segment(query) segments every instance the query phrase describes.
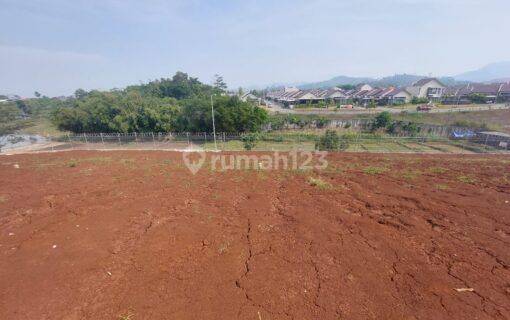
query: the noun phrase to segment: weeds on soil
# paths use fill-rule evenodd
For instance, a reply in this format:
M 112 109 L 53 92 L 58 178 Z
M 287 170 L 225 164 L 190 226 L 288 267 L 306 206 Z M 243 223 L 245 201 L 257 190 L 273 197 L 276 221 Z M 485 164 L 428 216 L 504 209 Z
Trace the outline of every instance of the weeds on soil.
M 323 190 L 331 189 L 332 187 L 333 186 L 329 183 L 325 181 L 320 178 L 308 177 L 308 183 L 312 186 L 316 187 Z
M 465 183 L 472 184 L 476 182 L 476 179 L 473 178 L 468 176 L 459 176 L 457 177 L 458 181 Z
M 363 170 L 364 173 L 373 175 L 380 174 L 388 170 L 386 168 L 378 167 L 368 167 L 364 169 Z
M 438 174 L 442 174 L 446 172 L 447 170 L 446 168 L 438 167 L 433 167 L 428 170 L 432 173 Z
M 119 318 L 119 320 L 132 320 L 132 318 L 133 314 L 129 313 L 125 315 L 120 315 Z
M 404 179 L 409 180 L 413 180 L 415 179 L 422 174 L 422 172 L 418 170 L 414 170 L 412 171 L 408 171 L 403 173 L 402 176 Z

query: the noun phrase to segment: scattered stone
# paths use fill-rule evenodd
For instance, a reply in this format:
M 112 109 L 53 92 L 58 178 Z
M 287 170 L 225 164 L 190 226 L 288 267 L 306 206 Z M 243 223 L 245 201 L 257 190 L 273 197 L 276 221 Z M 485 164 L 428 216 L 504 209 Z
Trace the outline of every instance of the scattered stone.
M 57 248 L 57 245 L 53 245 L 52 248 L 55 249 Z
M 472 288 L 456 288 L 455 290 L 458 292 L 472 292 L 475 290 Z
M 19 169 L 20 168 L 19 164 L 15 164 L 13 165 L 15 169 Z
M 12 233 L 7 234 L 10 236 L 14 236 L 15 234 L 11 232 Z

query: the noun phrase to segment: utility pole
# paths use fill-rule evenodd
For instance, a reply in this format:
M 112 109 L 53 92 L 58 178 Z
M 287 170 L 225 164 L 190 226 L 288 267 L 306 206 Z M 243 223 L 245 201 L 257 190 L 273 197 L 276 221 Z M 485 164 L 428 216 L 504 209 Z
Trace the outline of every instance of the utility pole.
M 216 138 L 215 123 L 214 108 L 213 99 L 213 95 L 211 95 L 211 107 L 212 117 L 213 131 L 214 143 L 215 147 L 215 151 L 217 151 L 217 143 Z

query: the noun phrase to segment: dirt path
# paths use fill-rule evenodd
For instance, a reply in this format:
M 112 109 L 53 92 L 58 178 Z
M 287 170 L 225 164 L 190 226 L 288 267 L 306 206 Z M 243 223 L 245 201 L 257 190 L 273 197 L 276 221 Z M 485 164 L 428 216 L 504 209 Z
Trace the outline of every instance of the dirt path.
M 0 156 L 0 319 L 117 319 L 131 315 L 132 319 L 510 319 L 510 158 L 502 156 L 404 155 L 349 154 L 329 156 L 330 166 L 325 172 L 249 171 L 215 172 L 204 170 L 193 176 L 184 168 L 180 153 L 158 152 L 101 152 L 85 151 L 31 155 Z M 326 182 L 326 187 L 319 188 L 307 182 L 310 175 Z

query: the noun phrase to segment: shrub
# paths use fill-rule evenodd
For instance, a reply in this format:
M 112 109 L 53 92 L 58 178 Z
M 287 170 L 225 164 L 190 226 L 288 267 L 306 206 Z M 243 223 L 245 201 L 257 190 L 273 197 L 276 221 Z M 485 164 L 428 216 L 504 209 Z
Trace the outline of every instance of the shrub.
M 474 93 L 476 94 L 470 94 L 469 99 L 474 103 L 485 103 L 487 102 L 487 98 L 486 95 Z
M 457 177 L 458 181 L 469 184 L 474 184 L 476 181 L 477 180 L 469 176 L 459 176 Z
M 243 141 L 245 150 L 249 151 L 253 149 L 256 145 L 256 144 L 260 139 L 260 137 L 258 133 L 248 133 L 242 135 L 241 140 Z
M 323 128 L 327 126 L 328 123 L 329 125 L 329 120 L 323 117 L 317 117 L 319 118 L 315 119 L 315 123 L 317 128 Z
M 423 98 L 413 97 L 411 101 L 412 104 L 422 104 L 427 103 L 430 101 L 426 98 Z
M 376 167 L 368 167 L 363 170 L 364 173 L 373 175 L 380 174 L 386 171 L 387 170 L 386 168 Z
M 326 151 L 343 150 L 347 149 L 348 145 L 344 139 L 341 140 L 336 131 L 332 130 L 327 130 L 323 136 L 319 137 L 319 138 L 316 142 L 315 148 L 320 151 Z
M 329 183 L 325 181 L 320 178 L 308 177 L 308 183 L 312 186 L 316 187 L 323 190 L 330 189 L 332 188 L 332 185 Z
M 374 131 L 381 128 L 386 128 L 391 124 L 392 120 L 391 114 L 389 112 L 385 111 L 377 115 L 373 122 L 372 123 L 372 130 Z

